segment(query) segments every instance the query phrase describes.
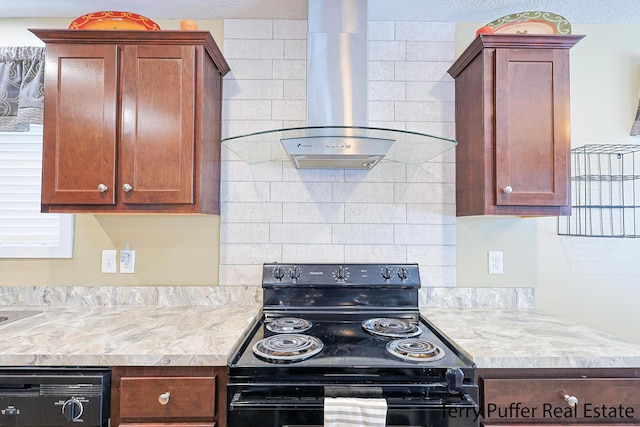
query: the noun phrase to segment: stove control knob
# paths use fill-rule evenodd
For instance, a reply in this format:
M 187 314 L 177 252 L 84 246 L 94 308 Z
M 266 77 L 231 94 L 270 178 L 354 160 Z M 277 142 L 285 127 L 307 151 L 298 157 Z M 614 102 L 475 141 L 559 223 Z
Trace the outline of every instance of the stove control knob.
M 404 266 L 397 270 L 399 271 L 397 273 L 398 277 L 402 280 L 406 280 L 407 278 L 407 272 Z
M 449 393 L 459 393 L 462 387 L 463 382 L 464 378 L 464 372 L 459 368 L 448 368 L 446 372 L 446 379 Z
M 384 267 L 381 271 L 381 276 L 386 280 L 390 280 L 391 276 L 391 270 L 388 268 L 390 267 Z
M 344 268 L 343 266 L 339 266 L 337 271 L 336 274 L 336 278 L 339 280 L 343 280 L 345 277 Z
M 290 269 L 289 273 L 290 277 L 293 280 L 298 280 L 301 274 L 301 270 L 299 267 L 295 267 L 294 265 L 294 267 Z
M 280 281 L 284 276 L 285 274 L 284 270 L 280 267 L 275 267 L 272 272 L 273 276 L 275 279 Z
M 75 397 L 69 399 L 63 403 L 62 409 L 62 413 L 69 422 L 80 420 L 83 413 L 83 405 L 81 401 Z

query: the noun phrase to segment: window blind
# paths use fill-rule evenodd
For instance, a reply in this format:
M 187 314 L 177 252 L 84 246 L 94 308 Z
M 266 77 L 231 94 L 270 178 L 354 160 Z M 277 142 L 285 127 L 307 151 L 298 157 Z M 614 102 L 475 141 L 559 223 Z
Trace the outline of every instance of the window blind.
M 44 213 L 40 212 L 41 175 L 42 159 L 42 142 L 43 134 L 41 125 L 31 125 L 29 132 L 0 132 L 0 258 L 71 258 L 73 246 L 73 215 Z

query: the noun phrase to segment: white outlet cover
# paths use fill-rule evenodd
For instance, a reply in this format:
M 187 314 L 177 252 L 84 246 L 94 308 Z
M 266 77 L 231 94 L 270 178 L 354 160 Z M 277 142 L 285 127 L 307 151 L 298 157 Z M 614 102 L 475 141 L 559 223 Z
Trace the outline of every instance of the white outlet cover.
M 120 250 L 120 273 L 134 273 L 135 269 L 135 250 Z
M 117 250 L 102 250 L 102 262 L 101 273 L 117 273 Z

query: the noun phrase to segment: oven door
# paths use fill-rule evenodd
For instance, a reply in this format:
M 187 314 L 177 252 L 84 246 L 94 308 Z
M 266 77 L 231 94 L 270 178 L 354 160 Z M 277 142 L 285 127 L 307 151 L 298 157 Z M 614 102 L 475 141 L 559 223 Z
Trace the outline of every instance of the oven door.
M 328 388 L 332 391 L 326 395 L 335 396 L 333 387 L 314 386 L 305 384 L 284 386 L 274 385 L 253 385 L 231 386 L 228 390 L 229 404 L 227 416 L 227 427 L 251 426 L 256 427 L 323 427 L 323 414 L 324 394 Z M 419 427 L 445 426 L 458 427 L 478 427 L 479 408 L 473 397 L 477 394 L 476 386 L 471 386 L 461 394 L 451 394 L 444 392 L 425 391 L 425 387 L 395 385 L 381 387 L 368 385 L 366 389 L 346 387 L 351 393 L 338 393 L 343 396 L 348 395 L 355 397 L 373 397 L 372 389 L 378 397 L 385 397 L 388 405 L 386 423 L 387 427 L 398 427 L 402 426 Z

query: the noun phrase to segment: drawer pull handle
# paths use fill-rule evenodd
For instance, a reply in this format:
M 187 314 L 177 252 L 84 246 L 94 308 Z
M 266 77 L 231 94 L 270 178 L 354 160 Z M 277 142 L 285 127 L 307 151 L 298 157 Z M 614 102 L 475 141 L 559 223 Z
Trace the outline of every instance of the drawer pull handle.
M 564 394 L 563 397 L 570 407 L 575 407 L 578 403 L 578 398 L 574 396 L 572 396 L 568 394 Z
M 169 403 L 170 397 L 170 393 L 168 392 L 167 392 L 160 394 L 158 397 L 158 402 L 162 405 L 166 405 Z

